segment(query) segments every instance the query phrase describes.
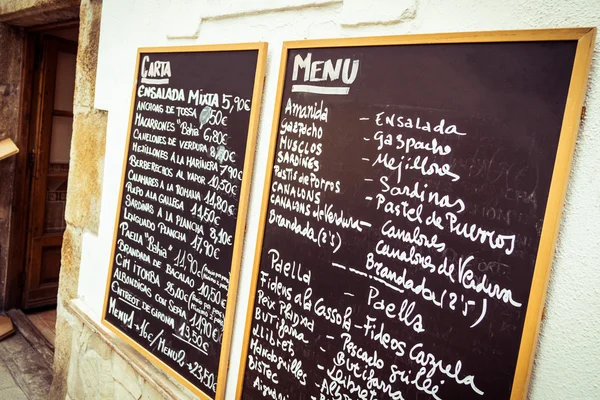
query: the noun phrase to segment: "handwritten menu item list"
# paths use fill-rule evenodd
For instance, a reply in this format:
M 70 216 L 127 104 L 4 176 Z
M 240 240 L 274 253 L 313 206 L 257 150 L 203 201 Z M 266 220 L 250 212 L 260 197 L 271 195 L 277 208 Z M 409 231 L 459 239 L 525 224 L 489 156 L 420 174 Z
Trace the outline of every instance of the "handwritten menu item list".
M 215 397 L 231 279 L 233 250 L 236 239 L 236 227 L 243 181 L 252 175 L 243 170 L 249 129 L 252 104 L 259 50 L 153 52 L 148 48 L 138 53 L 138 66 L 118 220 L 104 315 L 105 321 L 157 358 L 205 395 Z
M 274 148 L 262 245 L 249 316 L 252 321 L 247 332 L 239 396 L 244 399 L 506 399 L 510 396 L 575 53 L 576 42 L 533 42 L 289 49 Z

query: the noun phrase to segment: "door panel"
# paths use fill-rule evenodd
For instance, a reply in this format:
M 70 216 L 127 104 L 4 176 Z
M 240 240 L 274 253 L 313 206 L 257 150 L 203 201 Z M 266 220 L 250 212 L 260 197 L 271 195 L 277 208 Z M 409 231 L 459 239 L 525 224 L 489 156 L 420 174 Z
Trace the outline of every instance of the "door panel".
M 24 309 L 56 304 L 56 299 L 60 269 L 62 240 L 65 227 L 64 215 L 67 189 L 68 168 L 73 119 L 72 105 L 75 74 L 76 43 L 49 36 L 41 39 L 41 60 L 38 71 L 39 78 L 36 132 L 32 156 L 34 167 L 30 205 L 30 210 L 27 258 L 25 273 L 25 286 L 23 292 L 23 305 Z
M 39 266 L 39 273 L 34 273 L 28 274 L 28 281 L 25 283 L 28 288 L 28 297 L 27 308 L 34 308 L 40 306 L 50 305 L 56 303 L 56 299 L 58 286 L 58 278 L 60 269 L 62 238 L 62 233 L 59 234 L 49 235 L 33 238 L 31 249 L 31 266 Z

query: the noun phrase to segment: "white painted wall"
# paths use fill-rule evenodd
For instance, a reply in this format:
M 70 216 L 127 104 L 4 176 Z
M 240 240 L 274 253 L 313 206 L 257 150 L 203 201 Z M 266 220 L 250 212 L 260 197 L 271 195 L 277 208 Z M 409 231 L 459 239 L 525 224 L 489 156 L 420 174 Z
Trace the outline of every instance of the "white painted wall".
M 269 54 L 248 221 L 248 230 L 245 244 L 227 398 L 233 398 L 239 359 L 255 242 L 282 40 L 297 39 L 465 31 L 592 26 L 600 26 L 600 2 L 596 0 L 379 0 L 278 0 L 225 2 L 214 0 L 104 0 L 96 93 L 96 107 L 109 111 L 101 222 L 99 235 L 86 234 L 84 240 L 79 292 L 81 298 L 98 316 L 101 312 L 114 222 L 137 47 L 258 41 L 269 41 Z M 539 400 L 600 399 L 600 270 L 597 266 L 600 258 L 600 183 L 596 171 L 600 149 L 600 80 L 599 55 L 596 50 L 587 100 L 587 118 L 580 131 L 548 297 L 546 318 L 541 337 L 532 384 L 531 399 Z

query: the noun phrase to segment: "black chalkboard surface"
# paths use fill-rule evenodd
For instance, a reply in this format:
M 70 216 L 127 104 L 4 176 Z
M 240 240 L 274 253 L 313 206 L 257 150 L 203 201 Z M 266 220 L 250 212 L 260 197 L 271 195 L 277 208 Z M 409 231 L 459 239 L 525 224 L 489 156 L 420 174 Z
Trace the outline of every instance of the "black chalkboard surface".
M 250 181 L 263 80 L 266 43 L 141 49 L 138 53 L 130 121 L 113 249 L 106 293 L 103 322 L 116 333 L 204 399 L 223 398 Z
M 595 29 L 483 33 L 292 42 L 285 43 L 263 210 L 263 225 L 259 238 L 237 396 L 244 399 L 523 399 L 534 350 L 556 231 L 579 120 Z

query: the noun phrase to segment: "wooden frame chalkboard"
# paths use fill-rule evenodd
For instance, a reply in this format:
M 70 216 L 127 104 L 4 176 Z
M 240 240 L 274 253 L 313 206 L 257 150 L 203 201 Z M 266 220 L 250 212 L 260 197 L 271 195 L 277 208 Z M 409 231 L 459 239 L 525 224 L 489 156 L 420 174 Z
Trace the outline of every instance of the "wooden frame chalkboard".
M 299 298 L 298 301 L 303 304 L 304 311 L 310 311 L 302 313 L 302 308 L 295 308 L 297 315 L 312 317 L 312 330 L 309 324 L 297 326 L 304 328 L 303 332 L 308 332 L 307 338 L 302 335 L 302 339 L 307 339 L 306 348 L 299 349 L 296 345 L 296 361 L 302 358 L 298 353 L 310 355 L 304 361 L 310 360 L 312 366 L 296 362 L 287 376 L 286 364 L 269 363 L 269 357 L 284 354 L 284 360 L 291 355 L 280 349 L 281 342 L 290 335 L 277 336 L 276 327 L 266 323 L 261 310 L 269 309 L 263 305 L 269 303 L 273 298 L 276 302 L 278 296 L 275 294 L 270 299 L 266 293 L 270 294 L 266 288 L 272 287 L 264 284 L 272 275 L 277 275 L 277 285 L 283 281 L 283 289 L 290 280 L 283 277 L 281 262 L 282 264 L 290 260 L 283 261 L 284 256 L 267 254 L 265 242 L 269 229 L 273 230 L 271 237 L 284 234 L 282 233 L 286 230 L 279 228 L 284 225 L 280 225 L 276 229 L 273 224 L 269 225 L 267 219 L 271 214 L 268 213 L 272 205 L 269 197 L 273 194 L 273 179 L 286 178 L 286 175 L 275 175 L 283 170 L 283 166 L 278 167 L 278 171 L 273 171 L 276 164 L 276 156 L 282 148 L 282 135 L 287 134 L 287 138 L 297 138 L 290 133 L 296 132 L 289 121 L 301 120 L 292 108 L 303 101 L 310 106 L 314 103 L 313 116 L 315 116 L 314 111 L 319 108 L 319 102 L 328 95 L 342 94 L 359 90 L 362 96 L 365 92 L 360 89 L 355 89 L 351 84 L 342 89 L 331 89 L 330 86 L 334 84 L 325 78 L 334 79 L 341 77 L 339 72 L 336 74 L 337 62 L 344 63 L 344 58 L 350 62 L 344 72 L 347 74 L 345 83 L 353 82 L 353 76 L 357 82 L 371 71 L 380 71 L 374 67 L 367 71 L 357 68 L 358 74 L 352 74 L 352 59 L 358 68 L 358 62 L 361 68 L 370 69 L 373 63 L 369 64 L 365 61 L 372 53 L 384 54 L 386 48 L 396 49 L 400 60 L 413 47 L 416 52 L 429 46 L 430 61 L 440 63 L 436 67 L 442 73 L 446 67 L 445 62 L 449 63 L 448 69 L 461 68 L 451 63 L 452 57 L 444 57 L 455 50 L 467 49 L 467 53 L 478 46 L 492 49 L 512 44 L 517 45 L 546 47 L 555 45 L 569 44 L 570 50 L 556 53 L 556 56 L 551 56 L 558 66 L 562 62 L 560 57 L 563 57 L 566 70 L 561 76 L 566 77 L 563 85 L 565 96 L 556 101 L 564 106 L 558 116 L 558 124 L 555 130 L 558 137 L 554 152 L 549 159 L 555 159 L 551 165 L 551 175 L 547 187 L 547 198 L 541 199 L 546 207 L 541 220 L 544 222 L 539 227 L 539 244 L 532 255 L 533 271 L 531 273 L 531 285 L 526 300 L 526 312 L 522 324 L 521 339 L 517 339 L 518 344 L 514 374 L 511 373 L 509 385 L 503 385 L 505 393 L 494 398 L 522 399 L 526 397 L 544 308 L 544 302 L 549 281 L 550 269 L 580 120 L 581 119 L 586 87 L 595 42 L 596 28 L 552 29 L 553 30 L 497 31 L 498 32 L 448 33 L 448 34 L 405 35 L 407 36 L 365 37 L 366 38 L 327 39 L 284 42 L 272 125 L 272 132 L 247 314 L 245 333 L 243 341 L 236 398 L 260 398 L 261 395 L 280 395 L 285 397 L 287 388 L 294 386 L 303 379 L 308 386 L 301 385 L 291 389 L 297 398 L 302 393 L 302 398 L 319 399 L 319 395 L 311 392 L 312 382 L 308 382 L 307 373 L 316 372 L 322 380 L 317 379 L 316 385 L 332 394 L 340 395 L 339 389 L 347 388 L 348 382 L 355 378 L 352 376 L 345 375 L 342 382 L 341 374 L 335 379 L 333 373 L 327 377 L 326 373 L 330 373 L 328 366 L 323 367 L 318 360 L 324 355 L 317 350 L 318 346 L 324 353 L 326 350 L 317 343 L 323 339 L 324 331 L 319 331 L 319 336 L 310 334 L 317 322 L 310 305 L 306 306 L 306 301 Z M 344 295 L 354 296 L 352 293 L 342 293 L 336 287 L 347 283 L 339 275 L 331 275 L 329 279 L 324 279 L 320 283 L 336 293 L 340 292 L 338 297 L 334 296 L 333 303 L 339 301 L 341 305 L 346 299 Z M 293 245 L 288 237 L 287 242 L 272 240 L 286 248 L 284 243 L 292 249 L 290 251 L 294 254 L 315 252 L 316 254 L 324 254 L 311 247 L 312 243 L 296 245 L 295 240 Z M 333 274 L 331 264 L 345 270 L 352 269 L 351 264 L 356 258 L 349 260 L 350 265 L 336 265 L 325 257 L 322 263 L 317 263 L 319 271 L 312 269 L 312 279 L 315 279 L 315 274 L 321 273 L 321 269 L 327 271 L 322 274 Z M 481 72 L 474 63 L 467 62 L 472 71 L 463 71 L 465 80 L 472 79 L 478 82 L 486 77 L 485 72 Z M 324 127 L 323 139 L 328 133 L 331 135 L 350 135 L 354 133 L 348 124 L 342 126 L 349 129 L 335 129 L 334 126 Z M 384 71 L 388 74 L 380 73 L 379 77 L 384 83 L 375 85 L 378 90 L 385 92 L 386 89 L 385 83 L 394 79 L 392 68 Z M 302 263 L 300 259 L 290 263 L 291 271 L 296 271 L 296 278 L 298 278 L 298 265 L 302 266 L 304 275 L 307 267 L 310 270 L 316 259 L 312 259 L 311 262 Z M 350 108 L 346 103 L 338 107 L 346 111 L 344 118 L 350 115 L 357 118 L 354 124 L 360 124 L 361 108 L 351 109 L 352 112 L 348 112 Z M 341 152 L 350 160 L 352 149 L 337 142 L 336 152 Z M 380 56 L 377 61 L 382 64 L 395 61 L 392 49 L 385 53 L 391 57 Z M 346 169 L 354 168 L 351 164 L 354 162 L 334 156 L 336 162 L 342 163 Z M 444 94 L 429 87 L 423 87 L 423 91 L 430 91 L 430 96 L 446 97 Z M 254 337 L 253 329 L 258 314 L 261 317 Z M 415 107 L 412 111 L 425 112 L 427 105 L 421 105 L 422 108 Z M 325 378 L 331 378 L 329 382 L 338 378 L 337 385 L 331 383 L 327 387 Z M 351 358 L 346 352 L 339 365 L 343 363 L 344 360 L 352 359 L 353 362 L 356 358 Z M 300 87 L 301 79 L 304 76 L 304 82 L 313 88 Z M 254 353 L 250 350 L 251 340 L 256 337 L 261 340 L 253 341 Z M 373 398 L 385 398 L 392 396 L 380 393 Z M 369 240 L 362 237 L 352 244 L 360 247 L 360 240 Z M 303 92 L 303 97 L 293 97 L 294 92 Z M 270 346 L 269 341 L 274 337 L 278 339 L 271 343 L 278 343 L 276 346 Z M 322 97 L 310 97 L 311 93 L 322 94 Z M 330 103 L 330 110 L 334 115 L 336 108 Z M 307 218 L 298 220 L 298 225 L 303 225 Z M 293 283 L 291 292 L 294 296 L 297 293 Z M 285 318 L 283 314 L 273 317 L 280 320 Z M 460 93 L 460 96 L 470 96 L 468 91 Z M 255 359 L 249 362 L 249 354 L 254 354 Z M 397 128 L 397 125 L 392 128 L 386 125 L 384 131 Z M 365 141 L 375 139 L 365 134 Z M 313 52 L 312 59 L 307 55 L 307 50 Z M 547 85 L 552 86 L 558 84 L 557 82 L 548 82 Z M 483 361 L 474 367 L 483 367 L 485 364 Z M 251 377 L 247 379 L 248 371 L 253 370 Z M 292 79 L 296 87 L 290 90 Z M 368 353 L 374 365 L 373 353 Z M 256 290 L 264 289 L 259 297 Z M 293 57 L 300 57 L 297 65 Z M 502 93 L 502 86 L 494 87 Z M 362 142 L 366 149 L 370 142 Z M 283 121 L 284 110 L 288 121 Z M 250 394 L 243 391 L 249 388 L 252 390 Z M 320 103 L 321 113 L 324 108 L 323 102 Z M 348 202 L 352 200 L 346 197 L 342 201 Z M 261 355 L 267 354 L 265 357 L 256 357 L 262 351 Z M 553 63 L 548 63 L 548 69 L 553 67 Z M 285 102 L 291 98 L 296 103 Z M 311 278 L 310 274 L 305 276 L 309 282 Z M 351 396 L 358 396 L 358 389 Z M 263 270 L 265 281 L 261 283 Z M 467 397 L 443 397 L 443 398 L 467 398 Z M 355 344 L 348 338 L 346 343 Z M 511 61 L 519 63 L 518 57 Z M 343 314 L 343 305 L 338 312 Z M 429 395 L 434 391 L 429 386 Z M 503 55 L 510 55 L 509 51 L 502 53 Z M 339 304 L 327 305 L 335 308 Z M 359 350 L 361 345 L 360 338 L 355 341 L 359 342 Z M 365 370 L 354 370 L 355 374 Z M 347 102 L 357 101 L 354 97 Z M 379 290 L 385 290 L 383 283 Z M 488 94 L 492 97 L 496 94 L 492 92 Z M 364 272 L 356 272 L 366 277 Z M 397 72 L 400 74 L 409 68 Z M 298 242 L 304 240 L 298 236 Z M 342 84 L 338 79 L 335 84 Z M 314 118 L 318 125 L 319 118 Z M 277 314 L 277 307 L 272 313 Z M 277 378 L 267 379 L 272 378 L 275 372 Z M 494 55 L 488 51 L 487 56 Z M 524 52 L 516 52 L 515 54 L 524 54 Z M 260 305 L 257 304 L 257 299 L 261 301 Z M 492 57 L 490 63 L 496 60 Z M 360 163 L 359 157 L 355 163 Z M 330 398 L 322 395 L 320 398 Z M 505 81 L 510 83 L 512 78 Z M 387 103 L 380 107 L 387 107 Z M 369 292 L 369 301 L 372 292 Z M 424 55 L 428 49 L 423 50 Z M 360 379 L 354 381 L 361 383 Z M 475 55 L 470 60 L 476 59 Z M 301 292 L 306 297 L 306 292 Z M 395 65 L 401 65 L 399 61 Z M 421 65 L 422 69 L 428 69 Z M 537 101 L 532 97 L 531 101 Z M 343 104 L 344 100 L 338 100 Z M 327 165 L 327 161 L 321 161 Z M 327 338 L 333 340 L 333 336 Z M 410 395 L 404 398 L 412 398 Z M 272 383 L 277 380 L 278 384 Z M 314 294 L 312 300 L 316 299 Z M 291 111 L 286 109 L 289 106 Z M 293 309 L 297 304 L 292 305 Z M 484 66 L 483 71 L 487 71 Z M 344 93 L 338 91 L 345 90 Z M 287 215 L 292 215 L 290 211 Z M 268 264 L 271 269 L 267 269 Z M 294 281 L 296 285 L 301 285 Z M 263 331 L 261 327 L 266 327 Z M 371 371 L 377 367 L 372 367 Z M 384 144 L 381 140 L 380 145 Z
M 255 43 L 143 48 L 138 49 L 113 242 L 103 310 L 102 324 L 202 399 L 220 399 L 224 397 L 250 186 L 266 63 L 267 43 Z M 152 264 L 127 252 L 116 261 L 125 230 L 119 228 L 128 207 L 144 217 L 137 235 L 127 237 L 144 252 L 152 255 Z M 133 192 L 125 187 L 134 164 L 149 177 L 132 180 L 141 190 L 136 202 L 123 202 Z M 145 183 L 159 182 L 153 177 L 171 177 L 170 190 L 161 192 L 157 187 L 153 194 L 160 193 L 153 205 Z M 134 320 L 134 312 L 142 313 L 141 308 L 154 318 L 153 322 Z M 127 268 L 133 279 L 123 280 L 119 267 L 123 270 L 125 256 L 130 256 Z M 115 282 L 120 295 L 125 292 L 122 304 L 111 297 Z M 205 354 L 215 368 L 189 357 Z M 158 332 L 161 322 L 172 327 L 172 332 Z M 173 238 L 175 248 L 163 240 Z M 175 215 L 176 224 L 165 225 Z M 194 251 L 180 250 L 191 245 Z M 124 282 L 135 282 L 135 286 L 127 286 Z M 139 138 L 136 149 L 133 137 Z M 206 281 L 205 298 L 201 299 Z M 157 170 L 166 176 L 153 174 Z M 168 175 L 166 167 L 173 167 Z

